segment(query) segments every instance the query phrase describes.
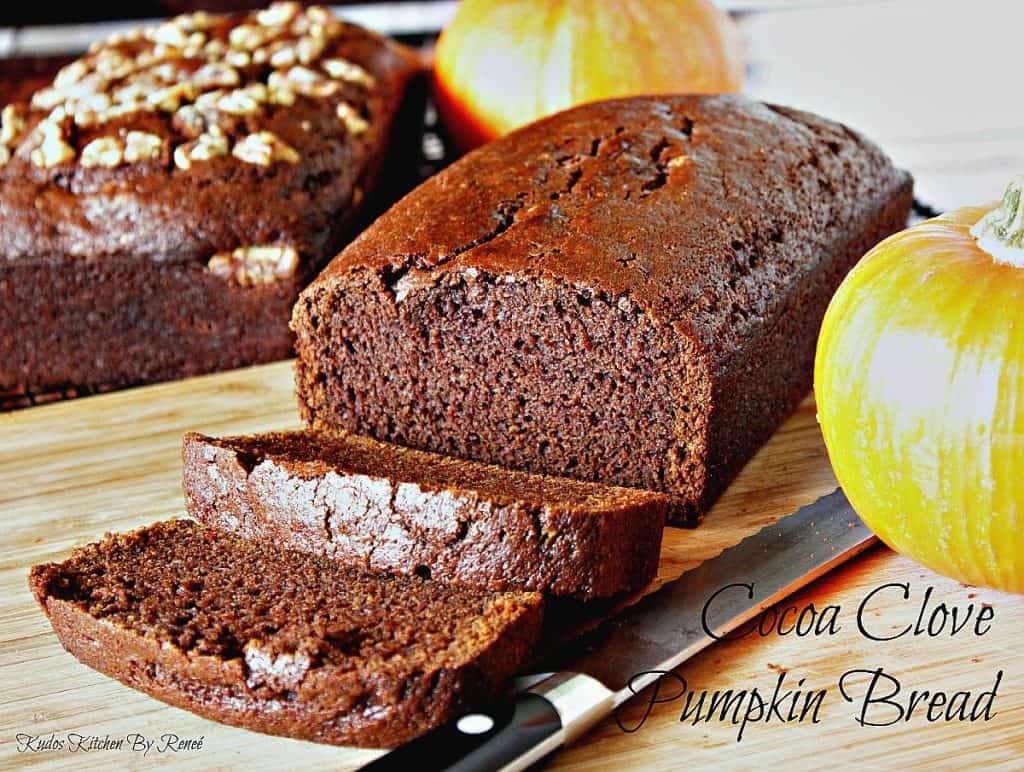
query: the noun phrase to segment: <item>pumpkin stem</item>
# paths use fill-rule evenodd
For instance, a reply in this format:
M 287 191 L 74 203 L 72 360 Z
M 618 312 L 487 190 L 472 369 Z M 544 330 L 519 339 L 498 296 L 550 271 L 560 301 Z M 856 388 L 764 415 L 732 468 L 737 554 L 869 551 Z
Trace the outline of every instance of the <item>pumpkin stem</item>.
M 996 262 L 1024 267 L 1024 174 L 1011 180 L 1007 187 L 1000 205 L 988 213 L 972 227 L 970 232 L 977 240 L 978 246 L 990 254 Z

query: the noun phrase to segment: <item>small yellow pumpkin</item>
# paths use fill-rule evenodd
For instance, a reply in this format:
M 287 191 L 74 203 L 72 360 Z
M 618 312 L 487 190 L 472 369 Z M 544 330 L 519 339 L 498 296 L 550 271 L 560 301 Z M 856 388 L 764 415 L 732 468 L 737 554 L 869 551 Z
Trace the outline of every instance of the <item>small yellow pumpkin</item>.
M 463 151 L 541 117 L 584 102 L 632 94 L 736 92 L 742 87 L 744 66 L 739 33 L 728 15 L 706 0 L 463 0 L 437 43 L 434 67 L 434 93 L 442 120 Z
M 961 209 L 912 227 L 876 245 L 848 276 L 833 299 L 824 320 L 817 349 L 815 388 L 819 419 L 833 467 L 854 509 L 885 543 L 937 572 L 964 582 L 1024 593 L 1024 316 L 1024 176 L 1011 182 L 1000 205 Z

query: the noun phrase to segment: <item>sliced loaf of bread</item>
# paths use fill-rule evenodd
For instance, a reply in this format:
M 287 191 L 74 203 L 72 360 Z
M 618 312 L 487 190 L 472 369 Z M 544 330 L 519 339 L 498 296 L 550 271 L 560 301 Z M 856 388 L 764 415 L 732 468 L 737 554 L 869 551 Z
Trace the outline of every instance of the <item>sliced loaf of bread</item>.
M 735 95 L 636 96 L 589 103 L 537 121 L 470 153 L 409 193 L 343 250 L 301 295 L 291 321 L 297 336 L 297 391 L 302 418 L 315 427 L 347 430 L 403 445 L 533 472 L 664 492 L 673 498 L 673 519 L 692 526 L 810 390 L 817 332 L 829 300 L 848 270 L 872 245 L 905 226 L 912 199 L 912 183 L 874 144 L 840 123 Z

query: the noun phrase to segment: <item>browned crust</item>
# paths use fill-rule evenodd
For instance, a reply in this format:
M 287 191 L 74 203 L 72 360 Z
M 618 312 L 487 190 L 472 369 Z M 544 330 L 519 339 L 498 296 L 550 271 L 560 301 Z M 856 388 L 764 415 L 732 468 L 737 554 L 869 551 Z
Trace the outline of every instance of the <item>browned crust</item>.
M 589 499 L 574 502 L 551 497 L 559 481 L 374 442 L 369 439 L 306 432 L 217 439 L 194 433 L 186 435 L 183 446 L 183 485 L 188 512 L 201 522 L 261 542 L 324 555 L 340 563 L 379 572 L 420 573 L 439 581 L 492 590 L 523 589 L 587 600 L 639 590 L 656 576 L 668 498 L 643 492 L 563 481 L 565 488 L 583 488 Z M 317 459 L 317 444 L 344 448 L 345 443 L 371 444 L 381 467 L 371 474 L 355 472 L 352 464 Z M 301 446 L 304 435 L 313 448 L 301 462 L 261 448 L 260 444 Z M 482 488 L 443 480 L 445 474 L 488 480 Z M 414 468 L 443 468 L 432 479 Z
M 165 264 L 127 259 L 109 259 L 95 262 L 55 260 L 39 264 L 0 261 L 0 296 L 9 312 L 0 321 L 0 386 L 6 389 L 21 388 L 35 391 L 76 387 L 114 387 L 163 381 L 287 358 L 293 346 L 286 320 L 307 273 L 268 286 L 246 288 L 221 280 L 199 263 Z
M 408 663 L 386 670 L 342 673 L 328 665 L 320 667 L 305 699 L 289 692 L 268 697 L 248 687 L 243 661 L 190 653 L 93 616 L 75 602 L 51 595 L 51 583 L 60 579 L 61 564 L 42 564 L 31 569 L 29 585 L 66 651 L 91 668 L 162 701 L 216 721 L 265 733 L 331 744 L 370 747 L 394 747 L 494 697 L 524 661 L 540 634 L 543 611 L 539 596 L 518 598 L 518 613 L 476 657 L 456 667 L 422 669 Z
M 913 197 L 912 184 L 909 178 L 900 190 L 880 205 L 866 228 L 835 248 L 833 255 L 822 256 L 823 269 L 813 279 L 793 288 L 788 311 L 749 343 L 747 357 L 738 357 L 713 384 L 713 406 L 709 422 L 706 483 L 698 500 L 687 506 L 683 524 L 694 525 L 784 420 L 790 416 L 811 389 L 815 349 L 822 318 L 832 296 L 846 274 L 872 246 L 905 226 Z
M 539 605 L 519 618 L 475 661 L 457 669 L 412 673 L 398 684 L 383 674 L 365 674 L 383 694 L 402 693 L 403 699 L 386 705 L 371 717 L 354 713 L 337 714 L 337 704 L 344 704 L 349 695 L 328 693 L 318 706 L 277 700 L 273 706 L 247 692 L 239 664 L 210 657 L 192 658 L 89 616 L 69 602 L 36 594 L 64 649 L 88 667 L 161 701 L 212 720 L 258 732 L 337 745 L 386 748 L 397 746 L 491 699 L 526 658 L 532 641 L 537 637 L 541 622 Z

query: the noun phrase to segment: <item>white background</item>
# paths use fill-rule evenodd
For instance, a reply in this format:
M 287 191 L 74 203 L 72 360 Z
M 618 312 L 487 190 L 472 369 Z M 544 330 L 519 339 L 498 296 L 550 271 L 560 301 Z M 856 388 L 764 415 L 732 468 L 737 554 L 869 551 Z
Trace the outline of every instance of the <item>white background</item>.
M 808 109 L 845 122 L 876 140 L 900 165 L 914 173 L 918 198 L 942 209 L 998 198 L 1011 175 L 1024 174 L 1024 0 L 869 0 L 824 6 L 807 2 L 800 9 L 753 13 L 739 17 L 748 41 L 751 69 L 746 91 L 756 97 Z

